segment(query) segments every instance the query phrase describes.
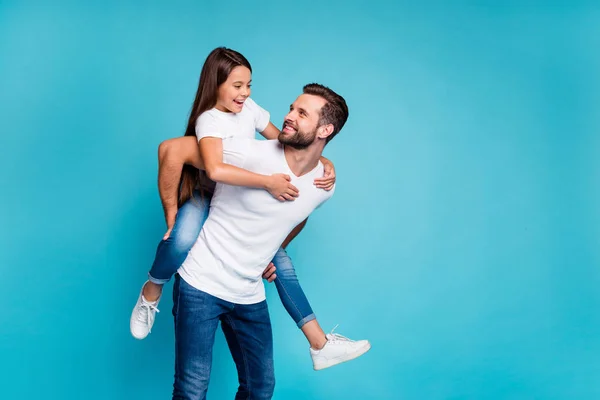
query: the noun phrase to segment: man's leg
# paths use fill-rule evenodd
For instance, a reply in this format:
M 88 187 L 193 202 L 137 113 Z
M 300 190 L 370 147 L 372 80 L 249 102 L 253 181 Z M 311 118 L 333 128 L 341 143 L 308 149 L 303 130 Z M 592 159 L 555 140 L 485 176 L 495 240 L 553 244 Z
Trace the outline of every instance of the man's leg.
M 238 371 L 239 387 L 235 399 L 240 400 L 244 399 L 263 400 L 272 399 L 275 383 L 273 360 L 273 345 L 271 324 L 266 301 L 257 304 L 247 305 L 235 305 L 232 311 L 221 316 L 221 324 Z
M 212 360 L 212 351 L 214 343 L 215 333 L 221 315 L 231 309 L 231 304 L 196 289 L 195 289 L 177 275 L 173 293 L 173 311 L 175 326 L 175 378 L 173 394 L 173 399 L 188 399 L 198 400 L 205 399 L 209 382 Z

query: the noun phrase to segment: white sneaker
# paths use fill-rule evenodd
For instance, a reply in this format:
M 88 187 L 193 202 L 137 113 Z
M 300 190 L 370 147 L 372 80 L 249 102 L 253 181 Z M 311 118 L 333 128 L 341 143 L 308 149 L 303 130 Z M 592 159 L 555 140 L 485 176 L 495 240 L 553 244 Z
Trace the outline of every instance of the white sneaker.
M 145 338 L 151 331 L 155 318 L 156 312 L 159 312 L 157 306 L 160 300 L 160 298 L 152 302 L 147 301 L 142 295 L 145 284 L 144 285 L 132 313 L 130 320 L 130 330 L 133 337 L 140 340 Z
M 335 328 L 330 333 L 326 335 L 327 341 L 324 347 L 320 350 L 315 350 L 310 347 L 310 353 L 312 358 L 314 370 L 321 370 L 356 358 L 366 353 L 371 347 L 369 341 L 365 340 L 353 341 L 341 335 L 332 333 L 334 332 Z

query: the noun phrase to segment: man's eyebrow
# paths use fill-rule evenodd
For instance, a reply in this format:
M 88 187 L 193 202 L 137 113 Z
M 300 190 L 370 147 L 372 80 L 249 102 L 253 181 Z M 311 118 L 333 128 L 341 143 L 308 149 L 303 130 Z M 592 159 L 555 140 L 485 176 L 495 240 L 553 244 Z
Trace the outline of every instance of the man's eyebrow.
M 298 111 L 301 112 L 302 112 L 308 116 L 310 115 L 305 109 L 301 107 L 297 107 Z M 294 104 L 291 104 L 290 107 L 290 111 L 294 109 Z

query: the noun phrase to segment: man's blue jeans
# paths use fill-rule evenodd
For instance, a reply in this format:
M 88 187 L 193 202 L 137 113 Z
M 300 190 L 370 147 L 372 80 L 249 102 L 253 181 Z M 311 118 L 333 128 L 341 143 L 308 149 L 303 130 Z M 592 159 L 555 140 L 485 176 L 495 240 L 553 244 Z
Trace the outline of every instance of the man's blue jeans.
M 149 281 L 159 284 L 163 284 L 169 281 L 183 262 L 197 239 L 201 229 L 208 216 L 210 201 L 209 197 L 202 198 L 199 193 L 195 192 L 193 197 L 185 203 L 178 211 L 175 224 L 169 238 L 159 243 L 153 265 L 149 273 Z M 284 306 L 299 328 L 316 317 L 304 292 L 299 283 L 292 261 L 284 249 L 280 248 L 272 261 L 276 268 L 277 278 L 275 282 L 279 295 Z
M 273 346 L 271 325 L 266 301 L 249 305 L 239 305 L 222 300 L 196 289 L 176 275 L 176 279 L 173 292 L 173 311 L 175 326 L 176 353 L 175 358 L 175 376 L 173 399 L 198 400 L 205 399 L 209 383 L 215 334 L 219 320 L 238 371 L 239 386 L 235 400 L 248 399 L 263 400 L 272 398 L 275 384 L 273 360 Z

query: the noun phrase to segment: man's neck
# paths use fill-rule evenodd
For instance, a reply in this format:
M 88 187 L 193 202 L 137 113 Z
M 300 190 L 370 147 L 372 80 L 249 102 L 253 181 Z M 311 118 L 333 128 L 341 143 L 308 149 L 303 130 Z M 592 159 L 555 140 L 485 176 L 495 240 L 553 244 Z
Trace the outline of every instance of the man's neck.
M 286 160 L 290 169 L 295 175 L 299 177 L 313 170 L 317 165 L 322 154 L 322 146 L 317 143 L 315 143 L 310 146 L 302 150 L 296 149 L 288 145 L 284 145 L 284 152 Z

